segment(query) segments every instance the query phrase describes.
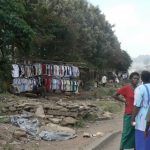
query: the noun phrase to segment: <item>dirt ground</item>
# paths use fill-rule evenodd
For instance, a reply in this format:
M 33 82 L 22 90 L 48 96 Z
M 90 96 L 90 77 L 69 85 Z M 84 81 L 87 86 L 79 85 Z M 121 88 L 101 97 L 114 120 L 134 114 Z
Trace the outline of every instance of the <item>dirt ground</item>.
M 98 132 L 102 132 L 104 133 L 104 137 L 107 133 L 110 133 L 117 130 L 121 130 L 122 124 L 122 115 L 118 115 L 120 114 L 116 115 L 115 115 L 113 119 L 109 120 L 101 121 L 93 123 L 88 124 L 88 128 L 78 129 L 77 133 L 78 135 L 78 137 L 74 139 L 66 141 L 60 142 L 41 142 L 39 145 L 39 150 L 82 150 L 86 146 L 98 138 L 103 138 L 101 137 L 83 138 L 83 132 L 87 132 L 93 134 L 97 133 Z
M 82 150 L 92 142 L 94 142 L 94 140 L 102 138 L 101 136 L 96 137 L 86 138 L 83 137 L 83 133 L 86 132 L 91 134 L 95 134 L 98 132 L 102 132 L 104 133 L 104 137 L 107 133 L 112 133 L 110 132 L 121 130 L 122 126 L 122 115 L 118 114 L 114 116 L 114 118 L 110 120 L 98 121 L 94 123 L 88 123 L 85 128 L 77 129 L 77 133 L 78 137 L 75 138 L 70 140 L 64 141 L 58 142 L 60 141 L 29 141 L 27 144 L 17 143 L 12 144 L 4 148 L 1 148 L 1 150 Z
M 17 141 L 12 141 L 6 145 L 4 146 L 0 145 L 1 146 L 0 150 L 81 150 L 90 143 L 97 139 L 98 138 L 102 138 L 102 136 L 95 136 L 87 138 L 83 137 L 83 135 L 85 132 L 90 134 L 91 135 L 95 134 L 99 132 L 102 132 L 104 137 L 107 133 L 110 133 L 117 130 L 121 130 L 122 126 L 122 119 L 123 113 L 121 110 L 121 113 L 113 114 L 113 118 L 109 120 L 104 120 L 93 122 L 86 122 L 84 127 L 80 128 L 75 128 L 77 135 L 77 137 L 73 139 L 65 141 L 39 141 L 31 140 L 26 143 L 24 143 Z M 53 99 L 50 100 L 36 99 L 36 101 L 40 101 L 43 100 L 43 102 L 46 102 L 53 103 L 51 102 L 59 99 L 62 98 L 62 95 L 58 96 L 59 97 L 54 96 Z M 17 101 L 32 101 L 29 99 L 24 97 L 14 96 L 10 99 L 14 99 Z M 77 101 L 75 102 L 81 103 L 85 102 L 86 103 L 92 100 L 87 99 L 89 100 L 80 100 L 82 99 L 74 100 L 75 96 L 71 97 L 73 100 L 71 101 Z M 7 126 L 9 128 L 10 125 L 0 123 L 0 133 L 4 132 L 2 127 L 3 125 L 7 130 Z M 91 102 L 97 105 L 97 102 L 100 100 L 98 99 Z M 6 102 L 2 102 L 0 103 L 4 103 Z M 109 103 L 109 100 L 108 102 L 105 103 Z M 9 102 L 12 103 L 12 101 Z M 1 107 L 2 109 L 2 104 Z

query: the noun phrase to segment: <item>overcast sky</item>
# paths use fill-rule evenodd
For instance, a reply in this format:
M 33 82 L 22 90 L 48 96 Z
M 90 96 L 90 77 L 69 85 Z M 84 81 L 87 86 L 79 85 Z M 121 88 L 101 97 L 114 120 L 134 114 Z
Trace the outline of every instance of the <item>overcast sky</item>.
M 96 6 L 99 6 L 100 10 L 105 14 L 106 18 L 111 24 L 115 24 L 115 28 L 114 29 L 119 41 L 120 43 L 121 41 L 121 47 L 124 51 L 125 49 L 131 57 L 137 57 L 138 55 L 142 55 L 149 54 L 150 56 L 150 0 L 87 0 L 91 3 Z

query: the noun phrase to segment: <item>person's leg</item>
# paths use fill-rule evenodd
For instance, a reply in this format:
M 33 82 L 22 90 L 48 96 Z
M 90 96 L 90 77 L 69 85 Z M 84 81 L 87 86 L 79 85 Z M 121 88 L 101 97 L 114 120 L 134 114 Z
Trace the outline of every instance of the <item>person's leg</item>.
M 145 146 L 146 146 L 146 144 L 144 136 L 144 132 L 136 129 L 135 132 L 135 142 L 136 148 L 135 146 L 136 150 L 147 150 Z M 148 150 L 149 150 L 149 149 L 148 148 Z
M 121 150 L 124 149 L 130 149 L 135 148 L 135 130 L 133 126 L 131 126 L 131 115 L 126 115 L 125 113 L 123 121 L 123 130 L 122 135 L 120 148 Z
M 149 150 L 150 148 L 150 129 L 148 132 L 148 135 L 145 139 L 145 148 L 146 146 L 145 150 Z
M 125 122 L 125 116 L 124 114 L 123 123 L 123 129 L 121 139 L 120 146 L 120 150 L 123 150 L 124 145 L 125 133 L 125 125 L 126 127 Z

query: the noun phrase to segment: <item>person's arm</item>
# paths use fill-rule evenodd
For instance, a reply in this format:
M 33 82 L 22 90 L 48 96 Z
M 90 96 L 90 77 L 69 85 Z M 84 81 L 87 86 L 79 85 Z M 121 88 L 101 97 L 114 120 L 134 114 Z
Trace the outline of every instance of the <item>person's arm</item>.
M 147 122 L 146 124 L 146 128 L 144 133 L 145 139 L 148 135 L 148 131 L 150 126 L 150 122 Z
M 135 118 L 137 115 L 140 109 L 140 107 L 134 106 L 132 116 L 132 120 L 131 124 L 134 126 L 135 126 L 134 121 L 135 123 Z
M 145 133 L 144 134 L 146 138 L 148 136 L 148 132 L 150 125 L 150 107 L 149 107 L 146 117 L 146 126 Z
M 132 118 L 131 123 L 134 127 L 135 125 L 135 119 L 137 115 L 139 112 L 141 105 L 143 97 L 142 95 L 139 87 L 137 87 L 134 92 L 134 106 L 132 114 Z
M 128 103 L 126 101 L 125 98 L 121 97 L 119 93 L 115 93 L 112 97 L 116 100 L 117 100 L 126 104 Z

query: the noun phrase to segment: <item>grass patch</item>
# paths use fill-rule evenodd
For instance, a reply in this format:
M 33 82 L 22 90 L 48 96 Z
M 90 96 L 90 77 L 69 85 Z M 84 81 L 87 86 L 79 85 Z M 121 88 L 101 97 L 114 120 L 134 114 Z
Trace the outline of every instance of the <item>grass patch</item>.
M 13 150 L 15 149 L 11 146 L 13 145 L 6 144 L 3 148 L 3 150 Z
M 10 122 L 10 118 L 6 116 L 0 116 L 0 123 L 9 123 Z
M 7 92 L 2 92 L 4 93 L 0 93 L 0 97 L 8 97 L 12 95 L 11 93 Z
M 110 87 L 112 88 L 104 87 L 99 87 L 101 88 L 97 88 L 94 92 L 93 96 L 96 98 L 100 98 L 106 96 L 111 96 L 115 93 L 116 89 L 117 88 Z
M 89 113 L 87 114 L 83 117 L 84 122 L 85 121 L 94 121 L 92 122 L 96 121 L 97 117 L 98 117 L 97 114 L 93 113 Z
M 94 113 L 89 113 L 87 114 L 82 118 L 78 120 L 74 126 L 76 128 L 83 128 L 84 127 L 86 123 L 90 121 L 95 122 L 98 116 Z
M 122 111 L 123 110 L 123 106 L 125 106 L 121 103 L 112 101 L 99 101 L 97 105 L 99 107 L 104 111 L 107 111 L 113 113 L 118 113 Z
M 85 126 L 85 122 L 83 118 L 79 119 L 73 126 L 75 128 L 83 128 Z

